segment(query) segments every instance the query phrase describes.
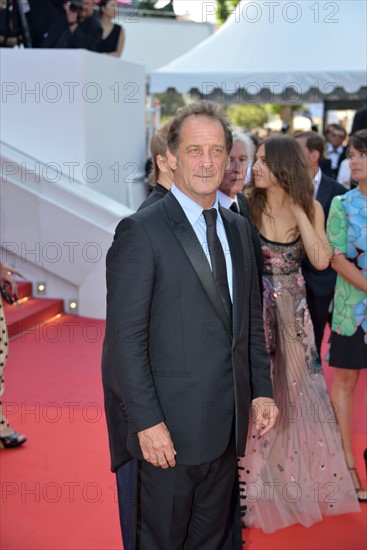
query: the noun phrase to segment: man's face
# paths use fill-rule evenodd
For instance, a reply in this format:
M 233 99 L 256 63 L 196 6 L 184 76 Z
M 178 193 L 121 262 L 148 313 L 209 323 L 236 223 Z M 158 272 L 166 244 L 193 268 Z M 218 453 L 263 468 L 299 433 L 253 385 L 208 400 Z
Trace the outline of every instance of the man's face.
M 308 166 L 310 171 L 311 177 L 313 178 L 317 172 L 319 167 L 319 162 L 320 152 L 315 150 L 309 150 L 306 144 L 308 139 L 305 137 L 297 137 L 296 139 L 301 147 Z
M 208 208 L 214 204 L 217 190 L 223 178 L 226 164 L 228 157 L 226 150 L 225 136 L 223 128 L 220 122 L 204 115 L 188 116 L 182 123 L 180 141 L 177 152 L 173 153 L 168 150 L 167 155 L 170 166 L 174 171 L 174 182 L 179 189 L 204 208 Z
M 305 158 L 309 167 L 312 168 L 312 162 L 311 157 L 310 150 L 308 149 L 306 144 L 307 140 L 305 137 L 302 137 L 298 138 L 299 137 L 296 138 L 303 152 Z
M 220 186 L 220 190 L 225 194 L 233 198 L 234 198 L 236 194 L 241 192 L 243 188 L 245 180 L 248 164 L 248 158 L 245 144 L 241 141 L 237 140 L 234 143 L 230 153 L 229 160 L 223 179 Z
M 83 3 L 83 9 L 85 16 L 85 17 L 89 17 L 93 16 L 96 3 L 96 0 L 84 0 Z
M 327 134 L 327 138 L 328 140 L 332 145 L 334 149 L 338 148 L 343 142 L 346 136 L 345 132 L 341 130 L 335 129 L 332 127 L 328 130 Z

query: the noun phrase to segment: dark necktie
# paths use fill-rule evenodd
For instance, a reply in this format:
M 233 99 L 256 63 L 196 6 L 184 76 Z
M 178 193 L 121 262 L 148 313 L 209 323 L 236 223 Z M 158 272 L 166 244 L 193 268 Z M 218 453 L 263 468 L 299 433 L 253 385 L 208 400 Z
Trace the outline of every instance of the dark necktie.
M 236 202 L 235 201 L 233 202 L 232 203 L 230 207 L 231 210 L 236 213 L 239 214 L 239 210 Z
M 211 260 L 213 276 L 220 296 L 226 311 L 229 319 L 231 320 L 232 316 L 232 304 L 229 292 L 227 274 L 226 264 L 222 246 L 218 237 L 216 229 L 217 210 L 213 208 L 208 210 L 203 211 L 204 218 L 207 226 L 206 235 L 208 248 Z

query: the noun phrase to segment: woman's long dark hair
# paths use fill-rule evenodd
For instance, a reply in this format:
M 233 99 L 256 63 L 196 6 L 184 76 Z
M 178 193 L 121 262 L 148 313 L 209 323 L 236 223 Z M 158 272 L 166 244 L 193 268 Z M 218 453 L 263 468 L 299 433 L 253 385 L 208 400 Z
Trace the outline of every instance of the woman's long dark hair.
M 314 202 L 313 195 L 314 189 L 309 167 L 299 144 L 296 139 L 288 136 L 274 136 L 266 139 L 259 144 L 256 153 L 261 145 L 265 145 L 265 161 L 277 183 L 306 213 L 312 224 L 314 223 Z M 263 214 L 271 216 L 267 199 L 266 189 L 257 188 L 255 185 L 254 172 L 252 172 L 251 180 L 245 191 L 246 196 L 248 200 L 251 220 L 259 232 L 262 225 L 262 218 Z M 299 232 L 298 227 L 292 228 L 292 237 L 297 236 Z

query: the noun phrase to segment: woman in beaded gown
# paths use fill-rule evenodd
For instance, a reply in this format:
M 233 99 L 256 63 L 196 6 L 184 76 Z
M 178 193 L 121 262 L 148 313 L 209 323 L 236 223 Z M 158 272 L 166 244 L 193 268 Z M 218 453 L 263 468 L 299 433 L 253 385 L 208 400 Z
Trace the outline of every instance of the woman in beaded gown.
M 320 520 L 323 514 L 339 514 L 360 510 L 350 474 L 346 465 L 339 431 L 327 391 L 316 349 L 312 323 L 306 301 L 305 283 L 301 271 L 301 260 L 305 252 L 316 269 L 324 269 L 329 265 L 331 254 L 324 228 L 324 217 L 321 205 L 313 199 L 313 184 L 299 145 L 292 137 L 270 137 L 258 146 L 252 178 L 247 191 L 251 218 L 260 235 L 264 259 L 263 289 L 264 305 L 264 324 L 267 346 L 271 359 L 271 371 L 275 400 L 280 412 L 276 425 L 269 433 L 260 438 L 254 424 L 250 424 L 245 457 L 240 459 L 239 467 L 242 507 L 245 512 L 246 527 L 259 527 L 268 533 L 298 522 L 307 527 Z

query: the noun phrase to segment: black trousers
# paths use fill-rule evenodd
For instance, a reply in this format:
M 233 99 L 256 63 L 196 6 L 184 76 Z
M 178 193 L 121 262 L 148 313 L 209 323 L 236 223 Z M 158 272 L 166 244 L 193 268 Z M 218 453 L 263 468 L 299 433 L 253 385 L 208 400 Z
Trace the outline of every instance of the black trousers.
M 177 465 L 166 470 L 155 467 L 144 461 L 133 461 L 121 467 L 117 473 L 121 525 L 124 543 L 129 550 L 219 550 L 241 549 L 241 528 L 239 520 L 239 509 L 237 495 L 237 461 L 233 442 L 224 455 L 215 461 L 199 465 Z M 135 496 L 132 494 L 131 487 L 134 487 Z M 132 476 L 137 477 L 132 482 Z
M 120 524 L 124 550 L 135 550 L 136 515 L 136 482 L 138 461 L 132 458 L 130 461 L 119 467 L 116 473 L 116 477 L 118 494 Z
M 119 468 L 116 473 L 121 528 L 124 550 L 135 550 L 136 527 L 137 475 L 139 463 L 137 460 L 132 460 Z M 236 472 L 233 484 L 231 502 L 228 511 L 227 523 L 224 530 L 224 540 L 220 547 L 221 550 L 242 550 L 242 531 L 239 492 L 238 477 Z

